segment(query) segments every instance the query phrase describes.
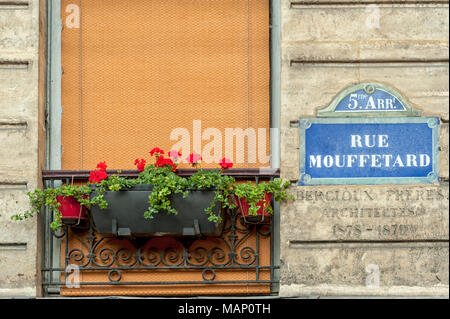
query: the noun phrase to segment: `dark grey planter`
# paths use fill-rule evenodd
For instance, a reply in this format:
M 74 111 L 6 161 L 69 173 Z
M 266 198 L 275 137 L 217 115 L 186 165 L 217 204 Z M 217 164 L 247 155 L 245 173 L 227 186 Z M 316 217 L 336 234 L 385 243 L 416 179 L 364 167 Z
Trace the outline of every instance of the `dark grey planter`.
M 98 232 L 105 236 L 186 236 L 191 237 L 204 235 L 207 236 L 220 236 L 223 227 L 223 223 L 217 224 L 208 220 L 208 215 L 204 212 L 205 208 L 209 207 L 214 198 L 215 194 L 215 190 L 191 190 L 186 198 L 183 198 L 182 194 L 175 194 L 172 199 L 172 207 L 179 211 L 178 215 L 170 214 L 166 212 L 160 212 L 153 214 L 153 219 L 146 219 L 143 214 L 148 208 L 148 197 L 152 191 L 152 185 L 137 185 L 133 188 L 114 192 L 110 191 L 104 192 L 104 199 L 109 203 L 108 208 L 103 210 L 96 206 L 91 207 L 91 213 L 94 224 Z M 223 217 L 223 210 L 220 208 L 222 203 L 216 203 L 213 212 Z M 90 196 L 95 196 L 95 187 Z

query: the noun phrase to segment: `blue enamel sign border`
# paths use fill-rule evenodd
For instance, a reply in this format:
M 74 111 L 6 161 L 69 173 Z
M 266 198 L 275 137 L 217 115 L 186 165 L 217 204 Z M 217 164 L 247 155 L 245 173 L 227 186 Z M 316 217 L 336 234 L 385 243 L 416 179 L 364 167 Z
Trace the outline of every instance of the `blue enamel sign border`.
M 404 117 L 366 118 L 299 118 L 300 138 L 300 164 L 299 162 L 300 174 L 299 185 L 303 186 L 314 185 L 357 185 L 364 184 L 368 185 L 373 184 L 419 184 L 424 183 L 426 184 L 439 182 L 438 172 L 439 164 L 439 133 L 440 119 L 437 117 Z M 412 124 L 414 123 L 426 123 L 432 132 L 432 144 L 431 148 L 432 156 L 431 162 L 432 166 L 432 171 L 425 177 L 344 177 L 316 178 L 312 177 L 306 173 L 306 130 L 310 128 L 312 124 Z

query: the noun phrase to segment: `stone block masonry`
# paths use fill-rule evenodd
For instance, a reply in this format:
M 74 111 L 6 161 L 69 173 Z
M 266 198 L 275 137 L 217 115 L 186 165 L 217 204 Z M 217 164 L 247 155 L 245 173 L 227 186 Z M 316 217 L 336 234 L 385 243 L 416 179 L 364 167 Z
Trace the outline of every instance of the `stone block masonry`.
M 10 220 L 10 216 L 25 211 L 30 207 L 25 193 L 38 187 L 39 165 L 38 154 L 44 149 L 44 145 L 38 145 L 38 137 L 42 132 L 39 123 L 39 92 L 38 88 L 39 76 L 39 0 L 19 1 L 6 1 L 0 0 L 0 226 L 0 297 L 15 297 L 34 296 L 38 295 L 37 285 L 38 273 L 38 251 L 37 220 L 33 219 L 26 223 L 18 223 Z
M 323 0 L 312 2 L 281 0 L 281 66 L 281 177 L 289 180 L 294 184 L 290 191 L 297 200 L 281 204 L 280 213 L 280 249 L 281 262 L 280 295 L 292 297 L 305 296 L 449 296 L 449 256 L 448 113 L 449 96 L 448 65 L 448 3 L 380 0 L 369 4 L 347 0 L 338 2 Z M 327 107 L 341 90 L 360 82 L 377 82 L 396 89 L 414 109 L 420 110 L 423 116 L 436 116 L 440 118 L 439 184 L 332 186 L 297 186 L 299 178 L 299 128 L 296 122 L 300 118 L 315 117 L 317 110 Z

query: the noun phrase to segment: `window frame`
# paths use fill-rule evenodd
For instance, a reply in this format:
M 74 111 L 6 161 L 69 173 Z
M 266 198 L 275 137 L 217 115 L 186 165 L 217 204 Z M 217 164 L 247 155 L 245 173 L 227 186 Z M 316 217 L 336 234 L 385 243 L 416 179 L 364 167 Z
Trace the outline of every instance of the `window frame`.
M 63 71 L 61 61 L 61 34 L 63 26 L 61 16 L 61 1 L 47 0 L 47 42 L 46 59 L 47 63 L 46 108 L 46 161 L 45 166 L 46 170 L 61 170 L 62 147 L 61 142 L 61 123 L 63 108 L 61 104 L 61 81 Z M 280 115 L 281 93 L 281 0 L 268 0 L 269 4 L 270 62 L 270 145 L 270 163 L 272 169 L 280 169 Z M 272 284 L 272 294 L 278 295 L 279 288 L 280 240 L 280 228 L 279 203 L 274 202 L 274 208 L 273 229 L 271 242 L 272 250 L 271 255 L 272 263 L 275 267 L 273 278 L 277 283 Z M 45 219 L 45 240 L 43 258 L 44 266 L 51 260 L 55 263 L 60 263 L 60 240 L 54 239 L 52 233 L 48 227 L 49 222 Z M 45 291 L 45 293 L 58 293 L 59 289 Z M 51 266 L 56 268 L 60 266 L 55 264 Z M 60 186 L 55 184 L 54 187 Z

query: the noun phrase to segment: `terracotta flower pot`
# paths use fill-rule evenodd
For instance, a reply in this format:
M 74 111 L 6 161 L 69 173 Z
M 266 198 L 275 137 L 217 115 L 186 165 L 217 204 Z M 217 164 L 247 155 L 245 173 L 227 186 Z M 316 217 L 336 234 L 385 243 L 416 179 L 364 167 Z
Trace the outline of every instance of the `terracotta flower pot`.
M 83 220 L 87 219 L 86 214 L 86 207 L 80 205 L 76 198 L 72 196 L 57 196 L 56 199 L 59 204 L 60 202 L 59 210 L 61 214 L 61 218 L 63 223 L 67 225 L 77 225 Z
M 271 214 L 265 210 L 264 209 L 265 203 L 269 205 L 271 205 L 272 198 L 272 194 L 270 193 L 266 193 L 265 195 L 265 199 L 258 202 L 257 205 L 259 208 L 256 216 L 252 215 L 249 214 L 249 211 L 250 205 L 247 203 L 246 198 L 241 198 L 236 195 L 235 194 L 235 198 L 241 213 L 244 218 L 245 221 L 251 223 L 257 223 L 262 222 L 270 218 Z

